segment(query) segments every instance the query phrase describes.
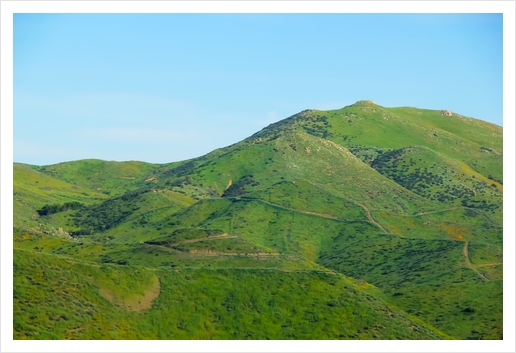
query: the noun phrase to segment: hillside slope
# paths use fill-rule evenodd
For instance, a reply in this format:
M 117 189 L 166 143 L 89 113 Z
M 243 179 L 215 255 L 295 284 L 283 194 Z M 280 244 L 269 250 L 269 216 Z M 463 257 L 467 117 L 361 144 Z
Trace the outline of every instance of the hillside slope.
M 269 126 L 242 141 L 191 160 L 160 165 L 135 162 L 78 161 L 40 167 L 15 164 L 15 338 L 21 338 L 310 339 L 502 339 L 503 230 L 502 225 L 503 173 L 502 128 L 451 112 L 405 108 L 385 108 L 368 101 L 331 111 L 307 110 Z M 70 308 L 42 304 L 57 291 L 69 299 L 79 295 L 75 288 L 86 288 Z M 36 280 L 34 275 L 57 282 Z

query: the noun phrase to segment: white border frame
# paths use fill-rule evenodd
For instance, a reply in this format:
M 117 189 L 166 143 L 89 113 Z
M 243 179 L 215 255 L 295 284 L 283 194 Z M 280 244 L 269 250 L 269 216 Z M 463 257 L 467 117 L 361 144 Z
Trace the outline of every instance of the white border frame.
M 147 1 L 1 1 L 1 92 L 1 263 L 1 351 L 78 352 L 101 351 L 124 352 L 154 351 L 159 352 L 176 351 L 247 352 L 280 351 L 288 352 L 343 351 L 368 352 L 372 351 L 395 352 L 432 352 L 439 351 L 462 352 L 515 352 L 515 272 L 515 182 L 515 102 L 515 3 L 511 1 L 276 1 Z M 414 341 L 254 341 L 246 343 L 242 341 L 39 341 L 16 341 L 12 339 L 13 327 L 12 313 L 13 253 L 12 237 L 13 215 L 12 187 L 13 183 L 13 13 L 81 13 L 93 13 L 294 13 L 503 13 L 504 75 L 503 89 L 504 165 L 504 263 L 504 341 L 425 341 L 421 343 Z

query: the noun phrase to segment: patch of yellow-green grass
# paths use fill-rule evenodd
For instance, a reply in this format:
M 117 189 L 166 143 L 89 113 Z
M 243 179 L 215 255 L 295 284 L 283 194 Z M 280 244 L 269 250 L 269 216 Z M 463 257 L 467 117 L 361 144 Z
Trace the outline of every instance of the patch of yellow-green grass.
M 135 292 L 122 292 L 115 289 L 119 287 L 120 283 L 116 279 L 110 278 L 110 280 L 99 279 L 95 279 L 94 282 L 99 283 L 99 292 L 101 295 L 112 303 L 126 310 L 139 312 L 151 308 L 154 300 L 159 296 L 160 290 L 160 285 L 158 276 L 152 276 L 149 284 L 147 283 L 140 284 Z

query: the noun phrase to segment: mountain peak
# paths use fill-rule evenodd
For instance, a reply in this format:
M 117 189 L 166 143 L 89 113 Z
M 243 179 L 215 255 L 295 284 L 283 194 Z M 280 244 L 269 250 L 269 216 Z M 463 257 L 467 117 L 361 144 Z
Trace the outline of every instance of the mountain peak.
M 374 100 L 360 100 L 358 101 L 353 105 L 377 105 Z

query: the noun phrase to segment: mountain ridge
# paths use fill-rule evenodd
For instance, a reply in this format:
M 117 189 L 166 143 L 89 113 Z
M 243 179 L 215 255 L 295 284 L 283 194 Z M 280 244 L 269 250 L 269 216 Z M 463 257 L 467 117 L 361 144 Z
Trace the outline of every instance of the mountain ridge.
M 502 218 L 503 182 L 502 129 L 447 111 L 400 107 L 386 108 L 369 101 L 360 101 L 337 110 L 305 110 L 268 126 L 241 141 L 185 161 L 157 164 L 134 161 L 116 162 L 89 159 L 46 166 L 31 166 L 15 163 L 14 188 L 15 209 L 14 230 L 15 267 L 15 338 L 27 338 L 29 332 L 38 332 L 45 337 L 66 337 L 66 330 L 79 323 L 90 328 L 71 335 L 77 338 L 99 337 L 94 331 L 111 327 L 118 318 L 139 329 L 134 336 L 124 325 L 110 329 L 105 338 L 152 338 L 158 316 L 169 330 L 158 338 L 257 338 L 293 339 L 297 338 L 378 339 L 435 338 L 454 339 L 500 339 L 502 332 L 503 237 Z M 59 314 L 58 306 L 29 305 L 28 297 L 48 298 L 53 288 L 35 284 L 31 271 L 56 280 L 52 284 L 69 292 L 75 283 L 88 289 L 82 300 L 107 318 L 105 322 L 93 320 L 93 316 L 75 306 Z M 124 308 L 135 308 L 135 298 L 143 298 L 148 291 L 153 293 L 143 313 L 126 313 Z M 179 300 L 183 302 L 185 320 L 168 311 L 169 320 L 158 313 Z M 395 335 L 389 313 L 399 315 L 402 335 Z M 216 290 L 222 280 L 238 295 Z M 187 294 L 196 298 L 196 310 L 181 297 Z M 320 293 L 303 304 L 301 293 Z M 143 283 L 129 275 L 140 270 Z M 358 298 L 354 305 L 336 298 Z M 35 263 L 54 265 L 37 271 Z M 223 335 L 224 327 L 236 332 L 233 336 Z M 117 290 L 116 277 L 128 295 Z M 66 269 L 76 262 L 77 275 Z M 274 298 L 288 304 L 280 310 Z M 240 285 L 244 277 L 252 292 Z M 139 327 L 135 314 L 148 326 Z M 264 320 L 277 331 L 266 330 Z M 321 331 L 323 327 L 333 327 L 330 333 Z M 173 281 L 186 285 L 179 290 Z M 308 327 L 315 327 L 310 337 Z M 33 314 L 40 309 L 45 315 Z M 461 288 L 460 296 L 453 288 Z

